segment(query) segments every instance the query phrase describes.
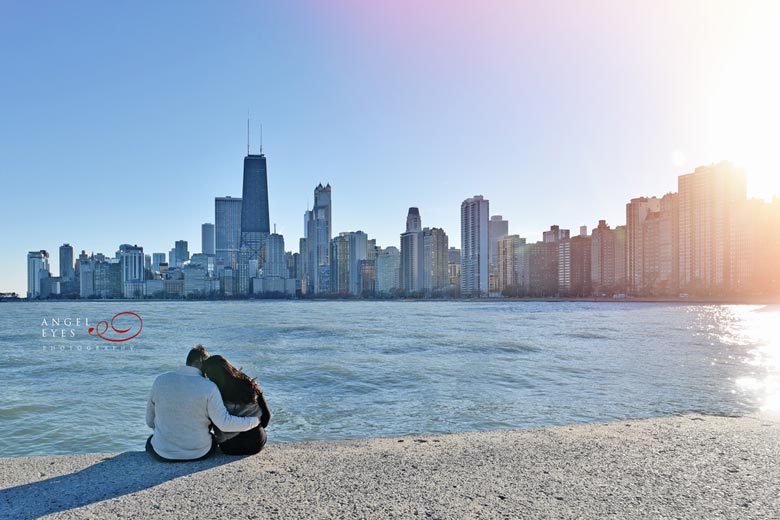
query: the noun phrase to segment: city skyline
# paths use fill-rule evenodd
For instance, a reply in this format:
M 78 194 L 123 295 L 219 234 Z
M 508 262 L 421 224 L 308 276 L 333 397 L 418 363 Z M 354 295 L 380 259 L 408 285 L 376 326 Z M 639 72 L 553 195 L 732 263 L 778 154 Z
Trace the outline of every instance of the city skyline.
M 509 232 L 509 222 L 500 215 L 490 215 L 489 200 L 478 194 L 461 202 L 461 249 L 450 246 L 444 229 L 423 227 L 419 208 L 410 206 L 399 246 L 383 246 L 362 231 L 344 231 L 332 237 L 331 185 L 318 184 L 314 190 L 315 206 L 304 213 L 303 237 L 298 240 L 299 251 L 286 251 L 283 235 L 259 230 L 269 221 L 266 211 L 259 221 L 254 208 L 268 207 L 268 190 L 246 189 L 247 183 L 266 185 L 265 155 L 246 155 L 243 198 L 214 197 L 215 223 L 203 223 L 201 253 L 190 254 L 188 240 L 177 240 L 165 263 L 165 253 L 144 253 L 143 246 L 122 243 L 113 258 L 82 250 L 73 269 L 74 249 L 68 242 L 59 247 L 59 272 L 54 276 L 46 249 L 27 252 L 27 297 L 178 298 L 355 296 L 360 297 L 479 297 L 520 296 L 529 297 L 654 296 L 714 296 L 775 294 L 779 288 L 775 260 L 780 243 L 776 230 L 780 219 L 780 200 L 748 199 L 744 172 L 727 161 L 697 168 L 692 172 L 678 176 L 678 191 L 657 196 L 632 198 L 626 205 L 625 222 L 612 228 L 603 218 L 588 236 L 587 225 L 580 226 L 578 236 L 554 223 L 535 244 Z M 262 169 L 246 169 L 246 162 L 262 159 Z M 253 207 L 248 224 L 241 215 L 247 206 Z M 395 267 L 387 263 L 394 252 L 400 252 Z M 237 242 L 239 234 L 242 242 L 237 251 L 226 247 Z M 389 287 L 386 281 L 395 279 L 399 283 Z
M 706 280 L 707 287 L 731 287 L 731 261 L 743 262 L 733 275 L 742 278 L 731 289 L 746 290 L 754 268 L 763 269 L 757 262 L 770 261 L 766 251 L 734 249 L 735 230 L 744 244 L 755 244 L 758 236 L 730 226 L 762 225 L 760 219 L 777 219 L 761 212 L 777 211 L 780 201 L 776 196 L 771 206 L 759 199 L 747 199 L 745 173 L 726 160 L 715 165 L 697 167 L 693 172 L 678 176 L 679 192 L 667 192 L 660 200 L 657 196 L 632 198 L 626 205 L 625 222 L 612 229 L 602 218 L 589 237 L 587 224 L 579 226 L 580 237 L 594 240 L 593 287 L 594 292 L 644 294 L 659 290 L 668 295 L 678 286 L 684 292 L 694 279 Z M 204 267 L 207 279 L 214 278 L 215 290 L 228 296 L 257 294 L 251 279 L 259 272 L 272 272 L 272 277 L 297 279 L 304 286 L 270 286 L 307 295 L 348 294 L 361 297 L 358 260 L 370 260 L 372 287 L 378 276 L 376 260 L 384 252 L 396 249 L 395 244 L 383 247 L 362 231 L 343 231 L 332 237 L 331 186 L 319 184 L 314 188 L 314 208 L 304 213 L 303 237 L 298 239 L 299 251 L 285 249 L 283 235 L 262 230 L 253 244 L 245 243 L 244 235 L 268 227 L 268 211 L 253 214 L 248 226 L 242 217 L 245 200 L 252 200 L 252 207 L 269 207 L 267 188 L 267 173 L 264 154 L 252 155 L 248 148 L 243 170 L 244 197 L 214 197 L 215 224 L 201 224 L 201 252 L 190 254 L 188 240 L 177 240 L 168 255 L 166 269 L 181 268 L 192 259 Z M 490 215 L 489 200 L 478 194 L 461 203 L 462 256 L 457 260 L 460 294 L 466 297 L 496 295 L 505 290 L 514 295 L 522 288 L 524 296 L 587 296 L 572 287 L 570 270 L 585 267 L 576 263 L 577 245 L 569 246 L 570 230 L 555 224 L 542 233 L 542 242 L 529 242 L 525 253 L 521 252 L 527 238 L 509 233 L 509 222 L 500 215 Z M 406 294 L 452 294 L 452 258 L 453 247 L 447 253 L 448 236 L 442 228 L 423 228 L 419 208 L 409 207 L 405 231 L 399 235 L 400 257 L 397 289 Z M 47 249 L 27 252 L 27 295 L 40 293 L 41 281 L 30 279 L 31 262 L 42 255 L 47 277 L 55 277 L 64 294 L 78 289 L 79 262 L 74 262 L 74 249 L 68 242 L 60 246 L 58 262 L 49 262 Z M 166 262 L 165 253 L 143 253 L 143 245 L 120 244 L 115 256 L 124 274 L 127 270 L 125 250 L 136 251 L 132 256 L 134 274 L 122 291 L 124 297 L 152 296 L 143 287 L 144 269 L 159 274 L 161 262 Z M 708 225 L 706 242 L 691 243 L 694 221 L 696 230 Z M 103 252 L 82 250 L 79 259 L 106 258 Z M 223 286 L 222 268 L 232 268 L 228 287 Z M 608 252 L 607 267 L 598 263 L 606 251 L 595 252 L 606 245 Z M 355 250 L 354 236 L 362 235 L 362 254 Z M 555 257 L 554 272 L 546 272 L 543 263 Z M 510 253 L 503 239 L 522 246 Z M 247 162 L 260 160 L 263 167 L 247 169 Z M 250 197 L 246 185 L 260 182 Z M 350 265 L 336 266 L 341 251 L 347 255 L 340 260 Z M 654 280 L 641 283 L 645 270 Z M 306 267 L 310 262 L 320 265 L 313 271 Z M 724 251 L 726 258 L 715 257 L 715 251 Z M 470 209 L 475 203 L 482 207 L 476 212 Z M 678 198 L 682 193 L 684 203 L 681 210 Z M 56 275 L 50 266 L 60 264 Z M 331 278 L 339 271 L 344 279 Z M 685 232 L 690 238 L 677 242 Z M 323 275 L 324 285 L 315 280 Z M 565 262 L 558 272 L 558 262 Z M 609 275 L 609 282 L 599 281 Z
M 362 229 L 384 246 L 397 245 L 398 222 L 410 207 L 421 207 L 426 221 L 446 230 L 451 244 L 460 244 L 459 202 L 479 192 L 491 200 L 491 211 L 511 221 L 511 232 L 532 242 L 552 223 L 572 229 L 604 219 L 612 225 L 624 222 L 623 204 L 634 197 L 659 195 L 676 190 L 675 178 L 695 167 L 730 159 L 747 171 L 748 195 L 766 199 L 780 191 L 773 159 L 772 125 L 777 115 L 777 73 L 764 66 L 777 39 L 770 25 L 776 6 L 727 2 L 693 2 L 667 7 L 570 4 L 567 10 L 492 2 L 475 9 L 460 3 L 418 9 L 403 2 L 393 6 L 313 7 L 306 12 L 279 4 L 245 5 L 234 10 L 157 6 L 153 24 L 139 9 L 94 5 L 86 14 L 55 5 L 43 12 L 19 6 L 7 7 L 0 43 L 15 54 L 4 64 L 4 73 L 15 80 L 0 85 L 0 96 L 9 101 L 0 124 L 0 172 L 5 180 L 2 221 L 8 223 L 0 236 L 0 291 L 24 292 L 24 254 L 44 247 L 52 256 L 64 241 L 80 249 L 111 252 L 122 242 L 143 244 L 147 251 L 168 251 L 176 239 L 199 245 L 200 224 L 213 221 L 212 197 L 241 194 L 240 157 L 245 145 L 245 110 L 252 112 L 251 147 L 259 151 L 261 120 L 269 161 L 270 214 L 291 251 L 300 232 L 300 212 L 312 203 L 310 188 L 320 182 L 335 185 L 333 232 Z M 133 204 L 133 218 L 119 218 L 119 204 Z M 119 201 L 117 190 L 137 192 Z M 112 18 L 111 30 L 96 21 Z M 556 37 L 565 30 L 568 42 Z

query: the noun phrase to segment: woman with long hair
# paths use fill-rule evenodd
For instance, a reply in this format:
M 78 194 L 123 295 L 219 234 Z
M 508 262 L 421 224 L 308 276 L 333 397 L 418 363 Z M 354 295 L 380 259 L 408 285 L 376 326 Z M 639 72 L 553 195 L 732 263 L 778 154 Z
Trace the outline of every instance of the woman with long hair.
M 260 425 L 255 428 L 241 433 L 229 432 L 223 432 L 215 427 L 215 434 L 218 445 L 224 453 L 232 455 L 243 455 L 256 454 L 262 450 L 267 440 L 265 429 L 270 421 L 271 414 L 261 390 L 256 381 L 232 365 L 222 355 L 213 355 L 202 362 L 202 370 L 205 376 L 216 384 L 220 392 L 226 408 L 232 415 L 243 416 L 252 416 L 260 418 Z

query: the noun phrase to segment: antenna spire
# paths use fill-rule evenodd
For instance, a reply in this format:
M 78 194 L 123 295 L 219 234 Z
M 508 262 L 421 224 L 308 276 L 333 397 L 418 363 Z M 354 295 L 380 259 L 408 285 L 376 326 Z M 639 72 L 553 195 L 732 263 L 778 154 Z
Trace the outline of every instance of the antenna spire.
M 261 123 L 260 128 L 260 155 L 263 155 L 263 127 Z
M 247 155 L 251 154 L 250 153 L 250 122 L 249 111 L 248 109 L 247 122 Z

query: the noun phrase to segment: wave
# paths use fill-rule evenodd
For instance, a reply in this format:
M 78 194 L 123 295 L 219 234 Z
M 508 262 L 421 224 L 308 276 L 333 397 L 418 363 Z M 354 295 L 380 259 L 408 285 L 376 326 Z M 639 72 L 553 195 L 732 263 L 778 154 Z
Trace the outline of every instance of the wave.
M 613 339 L 609 336 L 589 331 L 583 331 L 579 332 L 568 332 L 558 333 L 557 335 L 565 337 L 569 337 L 579 339 Z

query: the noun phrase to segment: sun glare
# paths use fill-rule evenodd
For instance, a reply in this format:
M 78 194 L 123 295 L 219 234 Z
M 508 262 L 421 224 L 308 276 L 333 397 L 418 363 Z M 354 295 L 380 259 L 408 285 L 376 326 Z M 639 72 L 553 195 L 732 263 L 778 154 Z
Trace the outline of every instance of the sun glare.
M 756 367 L 764 373 L 760 376 L 748 376 L 737 379 L 736 383 L 740 388 L 760 395 L 762 402 L 762 410 L 766 412 L 780 413 L 780 308 L 774 306 L 751 310 L 746 310 L 742 317 L 743 331 L 741 335 L 743 340 L 757 346 L 751 353 L 749 364 Z
M 780 49 L 780 33 L 775 24 L 780 17 L 780 2 L 762 2 L 749 6 L 749 11 L 741 21 L 736 36 L 731 44 L 725 47 L 724 55 L 714 57 L 717 72 L 711 85 L 706 86 L 708 122 L 707 126 L 709 153 L 713 159 L 730 159 L 745 170 L 748 183 L 748 195 L 768 199 L 774 194 L 780 195 L 780 170 L 776 156 L 780 133 L 777 126 L 780 119 L 780 69 L 777 65 L 777 54 Z

